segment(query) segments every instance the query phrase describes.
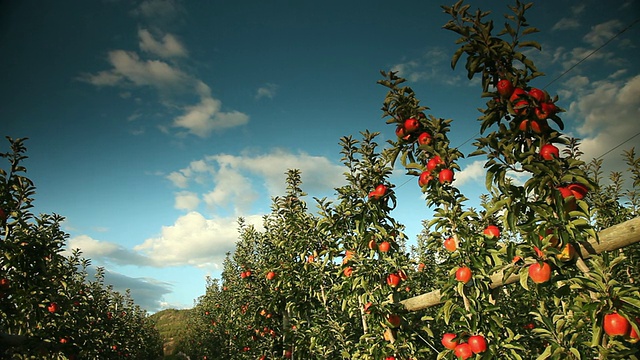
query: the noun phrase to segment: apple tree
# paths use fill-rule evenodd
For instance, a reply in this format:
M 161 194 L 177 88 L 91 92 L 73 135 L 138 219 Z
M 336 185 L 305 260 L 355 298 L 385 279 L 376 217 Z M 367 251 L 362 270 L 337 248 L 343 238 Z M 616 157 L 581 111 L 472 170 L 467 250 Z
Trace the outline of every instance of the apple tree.
M 162 345 L 158 333 L 147 318 L 146 313 L 134 304 L 129 294 L 122 295 L 105 286 L 100 270 L 95 281 L 89 281 L 87 270 L 91 262 L 81 257 L 77 250 L 67 257 L 62 252 L 68 236 L 61 228 L 63 217 L 56 214 L 32 215 L 35 187 L 31 180 L 25 176 L 26 170 L 23 164 L 26 158 L 24 140 L 8 138 L 11 150 L 0 154 L 9 164 L 8 169 L 0 168 L 0 281 L 0 356 L 18 359 L 89 358 L 119 358 L 126 356 L 135 359 L 149 359 L 157 357 L 161 354 Z
M 559 115 L 563 110 L 557 105 L 559 98 L 531 85 L 541 74 L 521 49 L 540 48 L 539 44 L 525 37 L 539 31 L 527 24 L 525 13 L 533 4 L 515 3 L 502 30 L 493 36 L 494 24 L 487 11 L 469 12 L 470 6 L 461 1 L 443 9 L 452 19 L 443 27 L 459 35 L 456 43 L 461 45 L 452 58 L 452 68 L 465 56 L 468 79 L 480 76 L 482 96 L 489 99 L 479 119 L 481 136 L 475 143 L 477 150 L 469 155 L 486 157 L 486 186 L 489 193 L 481 211 L 464 208 L 465 198 L 451 181 L 462 153 L 450 147 L 447 135 L 451 121 L 425 114 L 412 89 L 401 85 L 404 81 L 394 73 L 384 73 L 380 83 L 390 89 L 383 106 L 388 123 L 396 126 L 397 140 L 391 141 L 388 156 L 392 163 L 399 157 L 408 174 L 416 176 L 430 206 L 435 208 L 435 217 L 427 226 L 429 236 L 428 247 L 436 251 L 444 246 L 452 252 L 441 264 L 449 269 L 449 277 L 440 284 L 444 304 L 434 322 L 444 322 L 450 329 L 442 339 L 443 350 L 438 358 L 454 356 L 465 359 L 475 355 L 484 358 L 517 358 L 538 356 L 542 358 L 580 358 L 582 354 L 625 357 L 637 350 L 627 342 L 608 341 L 601 330 L 609 314 L 619 313 L 628 323 L 638 311 L 638 287 L 629 280 L 618 282 L 615 267 L 624 262 L 624 258 L 595 257 L 588 265 L 575 254 L 582 244 L 598 235 L 591 220 L 595 212 L 587 200 L 598 184 L 589 177 L 580 158 L 577 142 L 561 134 L 564 125 Z M 502 270 L 506 275 L 519 274 L 521 288 L 495 289 L 489 275 Z M 526 334 L 516 324 L 517 313 L 506 309 L 520 310 L 534 319 Z M 530 340 L 543 346 L 524 346 Z

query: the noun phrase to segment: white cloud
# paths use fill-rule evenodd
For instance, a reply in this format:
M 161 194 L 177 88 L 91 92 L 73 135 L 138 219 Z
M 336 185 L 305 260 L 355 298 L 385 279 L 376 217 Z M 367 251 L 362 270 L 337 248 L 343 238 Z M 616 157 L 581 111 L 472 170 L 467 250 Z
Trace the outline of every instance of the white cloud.
M 421 58 L 409 60 L 392 66 L 390 70 L 397 72 L 399 76 L 413 82 L 426 81 L 437 81 L 449 84 L 455 84 L 459 77 L 450 75 L 450 73 L 445 75 L 441 70 L 444 64 L 448 64 L 450 57 L 449 53 L 443 49 L 438 47 L 434 47 L 426 51 Z
M 466 165 L 461 171 L 455 174 L 455 180 L 454 185 L 458 187 L 462 186 L 468 182 L 479 182 L 483 185 L 485 180 L 486 170 L 484 167 L 485 161 L 478 160 Z
M 196 209 L 200 204 L 200 200 L 197 194 L 192 192 L 184 191 L 185 192 L 180 192 L 176 194 L 175 199 L 175 203 L 174 208 L 181 210 L 185 210 L 192 211 Z
M 268 83 L 263 86 L 259 88 L 257 90 L 255 98 L 258 99 L 265 98 L 273 99 L 275 96 L 277 92 L 278 87 L 276 84 Z
M 181 69 L 176 62 L 171 63 L 155 58 L 143 58 L 139 52 L 120 50 L 108 51 L 108 61 L 112 69 L 82 74 L 77 79 L 99 87 L 108 86 L 127 87 L 127 93 L 131 94 L 131 88 L 140 87 L 150 87 L 158 90 L 162 98 L 161 103 L 172 110 L 177 109 L 182 110 L 182 114 L 175 116 L 172 121 L 173 127 L 181 128 L 188 133 L 201 137 L 206 137 L 216 130 L 222 130 L 247 124 L 249 120 L 249 116 L 239 111 L 223 111 L 221 101 L 213 97 L 209 86 L 199 79 Z M 164 32 L 155 26 L 150 30 L 146 28 L 139 28 L 138 33 L 140 51 L 146 55 L 174 59 L 188 56 L 188 52 L 175 35 Z M 133 13 L 147 19 L 168 18 L 180 12 L 180 7 L 177 2 L 169 0 L 147 0 Z M 185 95 L 195 95 L 198 99 L 196 103 L 184 104 Z M 161 131 L 168 132 L 169 126 L 162 124 L 158 126 Z
M 126 84 L 131 84 L 137 86 L 150 86 L 162 91 L 175 90 L 176 88 L 184 88 L 189 81 L 189 76 L 165 62 L 158 60 L 143 60 L 135 52 L 120 50 L 109 51 L 108 58 L 109 62 L 113 69 L 106 71 L 101 71 L 94 75 L 90 74 L 85 74 L 81 75 L 80 79 L 96 86 L 114 86 Z
M 77 249 L 81 250 L 82 256 L 88 258 L 102 262 L 115 264 L 126 265 L 132 264 L 141 266 L 153 264 L 151 260 L 116 243 L 94 239 L 86 235 L 81 235 L 69 239 L 67 245 L 67 255 L 72 250 Z
M 586 8 L 586 4 L 579 4 L 571 7 L 571 17 L 566 17 L 561 19 L 552 27 L 552 31 L 559 30 L 564 30 L 576 28 L 580 27 L 580 22 L 578 16 L 582 14 Z
M 576 119 L 578 124 L 576 128 L 578 133 L 573 135 L 582 139 L 580 150 L 585 153 L 582 158 L 587 162 L 602 155 L 640 131 L 640 74 L 623 82 L 606 80 L 592 83 L 590 88 L 584 89 L 570 105 L 568 115 Z M 638 141 L 633 141 L 623 145 L 606 158 L 605 165 L 608 170 L 624 171 L 627 167 L 623 163 L 620 153 L 635 145 L 638 149 Z
M 167 178 L 169 180 L 174 184 L 174 186 L 181 188 L 186 188 L 188 185 L 189 177 L 188 179 L 188 174 L 186 174 L 182 171 L 178 171 L 180 172 L 173 172 L 168 175 Z
M 258 193 L 252 188 L 251 183 L 247 176 L 243 175 L 239 169 L 218 162 L 220 166 L 219 170 L 214 174 L 213 179 L 215 186 L 211 191 L 203 195 L 204 200 L 211 210 L 216 210 L 222 208 L 226 208 L 233 203 L 233 212 L 238 215 L 250 210 L 250 206 L 258 197 Z
M 226 253 L 232 251 L 239 236 L 237 218 L 218 218 L 208 219 L 198 212 L 191 212 L 178 218 L 173 225 L 163 227 L 161 233 L 156 237 L 145 240 L 142 244 L 135 246 L 134 250 L 141 252 L 153 260 L 157 266 L 174 266 L 189 265 L 199 267 L 206 267 L 221 268 Z M 262 216 L 254 215 L 245 218 L 247 224 L 254 225 L 259 229 L 262 223 Z
M 221 154 L 208 156 L 203 159 L 191 162 L 187 167 L 171 173 L 167 177 L 177 188 L 186 189 L 196 184 L 208 189 L 200 196 L 210 209 L 214 211 L 223 209 L 230 210 L 238 216 L 247 213 L 252 205 L 259 197 L 262 190 L 258 187 L 263 186 L 267 192 L 263 197 L 282 195 L 285 191 L 286 172 L 290 169 L 300 169 L 304 190 L 308 192 L 321 192 L 326 193 L 343 184 L 343 166 L 332 163 L 328 158 L 301 153 L 295 154 L 280 150 L 274 150 L 269 153 L 263 154 L 252 154 L 246 153 L 241 155 Z
M 604 23 L 598 24 L 592 27 L 590 32 L 586 34 L 583 38 L 584 41 L 594 47 L 600 46 L 605 42 L 611 38 L 614 37 L 617 32 L 622 29 L 623 25 L 621 21 L 617 20 L 611 20 Z
M 149 22 L 160 25 L 165 25 L 174 21 L 184 12 L 184 10 L 177 0 L 144 0 L 132 13 L 135 15 L 143 18 Z
M 581 25 L 580 24 L 578 20 L 574 18 L 562 18 L 555 24 L 553 26 L 551 30 L 553 31 L 560 30 L 565 30 L 570 29 L 577 28 Z
M 221 103 L 219 100 L 209 97 L 204 97 L 197 105 L 185 107 L 186 113 L 174 119 L 174 126 L 187 129 L 189 133 L 202 137 L 206 137 L 210 135 L 212 131 L 225 129 L 247 124 L 249 120 L 248 115 L 237 111 L 225 112 L 220 112 Z
M 168 283 L 160 281 L 156 279 L 143 277 L 138 278 L 130 277 L 120 273 L 108 270 L 105 270 L 104 277 L 105 284 L 112 285 L 114 290 L 124 294 L 129 288 L 131 296 L 137 305 L 151 313 L 164 309 L 163 304 L 165 303 L 163 297 L 164 295 L 172 292 L 172 285 Z M 94 267 L 89 267 L 87 270 L 89 278 L 94 278 L 96 271 Z
M 138 34 L 140 39 L 139 46 L 141 50 L 157 55 L 163 58 L 180 57 L 187 56 L 187 51 L 174 35 L 170 34 L 165 34 L 159 42 L 147 29 L 139 29 Z

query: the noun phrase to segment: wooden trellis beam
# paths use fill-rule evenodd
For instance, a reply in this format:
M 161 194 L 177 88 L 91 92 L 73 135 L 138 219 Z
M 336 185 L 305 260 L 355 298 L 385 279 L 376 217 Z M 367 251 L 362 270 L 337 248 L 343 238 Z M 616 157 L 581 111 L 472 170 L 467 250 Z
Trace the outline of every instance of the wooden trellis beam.
M 586 259 L 594 255 L 623 248 L 632 244 L 640 242 L 640 217 L 635 218 L 608 228 L 603 230 L 598 234 L 599 238 L 598 240 L 591 238 L 587 241 L 581 242 L 578 251 L 582 259 Z M 408 311 L 416 311 L 425 309 L 442 303 L 440 290 L 435 290 L 430 292 L 400 301 Z M 503 280 L 504 271 L 513 265 L 507 265 L 503 270 L 491 275 L 491 288 L 495 288 L 519 281 L 520 276 L 516 273 Z M 527 263 L 533 263 L 533 260 L 528 259 Z

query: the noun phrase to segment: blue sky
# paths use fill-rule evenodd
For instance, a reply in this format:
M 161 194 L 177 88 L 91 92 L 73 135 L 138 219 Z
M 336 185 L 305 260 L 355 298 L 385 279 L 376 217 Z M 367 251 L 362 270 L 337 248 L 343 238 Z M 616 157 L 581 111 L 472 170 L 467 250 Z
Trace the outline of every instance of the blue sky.
M 67 217 L 63 228 L 70 234 L 69 247 L 80 248 L 93 264 L 108 269 L 107 280 L 120 289 L 131 288 L 135 300 L 148 310 L 189 307 L 205 291 L 205 276 L 219 277 L 221 260 L 235 246 L 237 216 L 259 225 L 261 216 L 269 211 L 270 197 L 283 193 L 286 168 L 301 168 L 310 208 L 314 208 L 312 197 L 333 196 L 333 188 L 342 184 L 338 139 L 366 129 L 383 132 L 379 143 L 393 135 L 393 128 L 383 123 L 380 109 L 386 90 L 376 83 L 380 70 L 399 70 L 434 116 L 454 119 L 451 135 L 453 146 L 462 144 L 477 132 L 477 108 L 482 106 L 478 81 L 469 82 L 463 69 L 452 71 L 449 64 L 456 36 L 440 28 L 448 19 L 435 1 L 405 1 L 391 5 L 388 1 L 229 1 L 183 2 L 176 0 L 43 1 L 0 1 L 0 100 L 0 134 L 28 138 L 28 174 L 37 185 L 36 212 L 54 212 Z M 640 131 L 640 65 L 640 24 L 636 24 L 545 89 L 559 96 L 567 133 L 582 139 L 586 159 L 597 157 Z M 535 4 L 526 19 L 542 31 L 531 38 L 541 42 L 543 51 L 528 54 L 547 75 L 531 84 L 542 88 L 631 24 L 640 16 L 640 1 L 558 1 Z M 392 179 L 398 186 L 399 205 L 392 215 L 406 225 L 410 238 L 420 231 L 420 221 L 430 216 L 415 181 L 399 174 Z M 456 183 L 468 197 L 475 200 L 485 187 L 481 159 L 469 158 L 461 161 L 463 172 L 456 174 Z M 605 157 L 607 168 L 624 171 L 620 151 L 640 144 L 638 136 Z M 501 24 L 506 2 L 491 1 L 497 25 Z M 465 154 L 474 150 L 470 142 L 460 148 Z

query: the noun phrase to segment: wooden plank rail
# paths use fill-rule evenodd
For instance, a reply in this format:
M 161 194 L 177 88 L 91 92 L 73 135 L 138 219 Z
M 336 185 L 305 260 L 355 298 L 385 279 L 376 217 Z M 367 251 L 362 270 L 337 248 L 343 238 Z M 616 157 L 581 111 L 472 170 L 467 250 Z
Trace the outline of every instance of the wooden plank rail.
M 640 242 L 640 217 L 635 218 L 608 228 L 601 231 L 598 235 L 598 240 L 592 238 L 587 241 L 581 242 L 578 251 L 582 259 L 587 259 L 593 255 L 615 250 Z M 428 308 L 442 303 L 441 298 L 440 290 L 436 290 L 430 292 L 400 301 L 408 311 L 416 311 Z M 519 281 L 519 275 L 516 273 L 503 280 L 504 271 L 513 265 L 507 265 L 503 270 L 491 275 L 491 288 L 495 288 L 513 283 Z M 533 263 L 535 260 L 527 259 L 526 263 Z

